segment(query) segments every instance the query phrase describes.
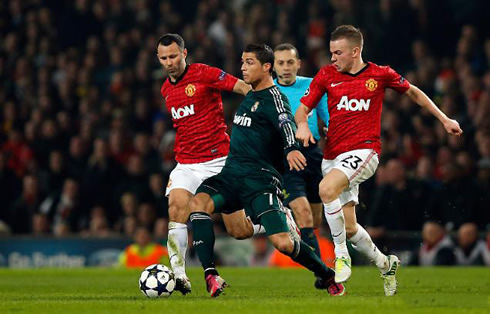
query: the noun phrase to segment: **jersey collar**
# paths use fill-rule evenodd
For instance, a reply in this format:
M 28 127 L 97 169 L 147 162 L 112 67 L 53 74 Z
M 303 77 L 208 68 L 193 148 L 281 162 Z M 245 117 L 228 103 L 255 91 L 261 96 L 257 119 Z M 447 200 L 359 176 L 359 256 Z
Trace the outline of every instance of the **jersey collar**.
M 179 81 L 181 81 L 187 72 L 189 68 L 189 66 L 187 63 L 185 69 L 183 72 L 175 81 L 176 82 L 172 82 L 170 79 L 170 77 L 168 77 L 168 80 L 170 84 L 175 85 L 179 83 Z
M 358 76 L 364 72 L 370 65 L 370 62 L 366 62 L 368 63 L 360 70 L 356 73 L 354 74 L 348 73 L 344 73 L 344 74 L 354 77 Z
M 295 80 L 292 84 L 288 85 L 281 84 L 277 78 L 276 83 L 277 85 L 285 87 L 290 87 L 296 84 L 297 80 Z

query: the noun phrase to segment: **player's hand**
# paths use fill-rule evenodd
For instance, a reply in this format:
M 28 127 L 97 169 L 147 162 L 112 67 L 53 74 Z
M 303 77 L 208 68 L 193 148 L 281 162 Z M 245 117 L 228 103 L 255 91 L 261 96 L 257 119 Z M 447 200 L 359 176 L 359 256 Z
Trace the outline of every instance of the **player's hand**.
M 316 143 L 316 142 L 307 124 L 303 124 L 305 125 L 298 125 L 298 127 L 296 133 L 296 138 L 304 147 L 308 147 L 310 142 L 314 144 Z
M 327 137 L 328 127 L 323 127 L 323 129 L 325 140 Z
M 289 152 L 287 156 L 287 160 L 289 165 L 289 170 L 293 170 L 294 168 L 296 171 L 305 170 L 303 169 L 307 166 L 306 159 L 302 153 L 298 150 L 294 150 L 290 152 Z
M 459 125 L 459 123 L 455 120 L 451 119 L 447 119 L 443 124 L 444 127 L 449 134 L 453 135 L 460 136 L 463 132 Z

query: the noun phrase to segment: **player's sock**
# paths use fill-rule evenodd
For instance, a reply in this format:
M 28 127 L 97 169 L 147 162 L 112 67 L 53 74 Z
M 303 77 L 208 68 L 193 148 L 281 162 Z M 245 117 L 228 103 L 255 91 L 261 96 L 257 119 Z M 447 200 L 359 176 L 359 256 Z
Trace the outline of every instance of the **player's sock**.
M 305 227 L 300 229 L 301 239 L 301 240 L 307 244 L 315 250 L 315 254 L 321 259 L 320 249 L 318 243 L 317 238 L 314 232 L 314 228 Z
M 253 235 L 262 234 L 264 234 L 266 232 L 264 227 L 262 225 L 258 224 L 254 224 L 253 227 Z
M 377 267 L 383 272 L 387 272 L 389 265 L 387 258 L 376 246 L 373 242 L 366 230 L 358 224 L 357 225 L 358 230 L 356 234 L 349 239 L 354 249 L 355 249 L 367 257 L 374 262 Z
M 173 222 L 169 222 L 168 241 L 167 246 L 170 259 L 170 263 L 172 267 L 174 274 L 178 277 L 185 274 L 185 257 L 187 249 L 188 241 L 187 225 L 182 223 Z
M 211 217 L 207 213 L 201 212 L 197 212 L 190 214 L 190 219 L 192 224 L 193 232 L 193 245 L 197 253 L 202 266 L 205 271 L 215 270 L 214 255 L 215 233 L 214 235 L 213 223 Z
M 344 216 L 341 203 L 338 198 L 333 201 L 328 203 L 324 203 L 324 212 L 325 216 L 330 228 L 332 236 L 333 241 L 335 245 L 335 253 L 336 257 L 342 256 L 347 257 L 349 256 L 346 243 L 346 236 Z
M 293 251 L 289 256 L 296 262 L 302 265 L 311 271 L 317 276 L 323 279 L 327 280 L 335 276 L 335 272 L 331 269 L 326 266 L 316 254 L 311 247 L 302 241 L 294 241 L 294 247 Z

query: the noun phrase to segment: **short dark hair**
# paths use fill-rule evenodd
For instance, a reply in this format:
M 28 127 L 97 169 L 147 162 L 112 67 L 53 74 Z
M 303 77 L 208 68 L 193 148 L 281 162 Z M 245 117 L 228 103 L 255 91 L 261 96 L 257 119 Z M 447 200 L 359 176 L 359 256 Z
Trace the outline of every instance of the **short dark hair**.
M 283 43 L 278 45 L 274 48 L 274 52 L 279 51 L 284 51 L 293 50 L 295 53 L 297 59 L 299 59 L 299 54 L 296 47 L 293 45 L 289 43 Z
M 172 44 L 172 43 L 176 43 L 180 48 L 180 50 L 184 50 L 185 48 L 185 44 L 184 40 L 180 35 L 171 33 L 167 33 L 159 38 L 157 42 L 156 49 L 157 47 L 157 50 L 159 45 L 168 46 Z
M 346 39 L 353 43 L 361 48 L 363 47 L 363 36 L 361 31 L 357 28 L 352 25 L 342 25 L 338 27 L 331 33 L 331 41 L 334 41 L 342 39 Z
M 274 59 L 274 55 L 273 51 L 270 46 L 269 46 L 265 44 L 249 44 L 245 47 L 244 52 L 253 52 L 256 56 L 256 57 L 260 62 L 263 66 L 266 63 L 270 63 L 271 67 L 269 71 L 270 71 L 271 74 L 273 70 Z

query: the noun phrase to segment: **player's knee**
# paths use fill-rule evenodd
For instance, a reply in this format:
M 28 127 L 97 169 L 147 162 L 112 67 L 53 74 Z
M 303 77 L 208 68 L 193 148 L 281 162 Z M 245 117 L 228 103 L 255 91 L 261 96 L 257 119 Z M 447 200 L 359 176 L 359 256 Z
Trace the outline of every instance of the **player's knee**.
M 210 214 L 209 209 L 209 207 L 206 201 L 202 199 L 197 197 L 193 197 L 190 202 L 189 204 L 190 212 L 206 212 Z
M 169 207 L 169 220 L 174 222 L 185 223 L 186 223 L 189 213 L 189 209 L 185 206 L 181 206 L 177 204 L 170 204 Z
M 339 197 L 340 192 L 329 182 L 327 181 L 321 181 L 319 187 L 319 191 L 320 199 L 321 197 L 323 203 L 327 203 L 332 201 Z
M 251 234 L 248 230 L 237 229 L 235 228 L 231 230 L 229 230 L 229 234 L 234 238 L 238 240 L 241 240 L 250 238 L 253 234 L 253 229 Z
M 295 204 L 293 207 L 293 204 L 290 204 L 294 214 L 294 219 L 299 228 L 312 227 L 313 225 L 313 219 L 312 212 L 310 208 L 307 203 L 305 204 Z
M 271 236 L 270 238 L 272 243 L 277 250 L 284 254 L 289 255 L 293 252 L 294 246 L 293 242 L 287 234 L 288 233 L 283 233 L 285 234 Z

